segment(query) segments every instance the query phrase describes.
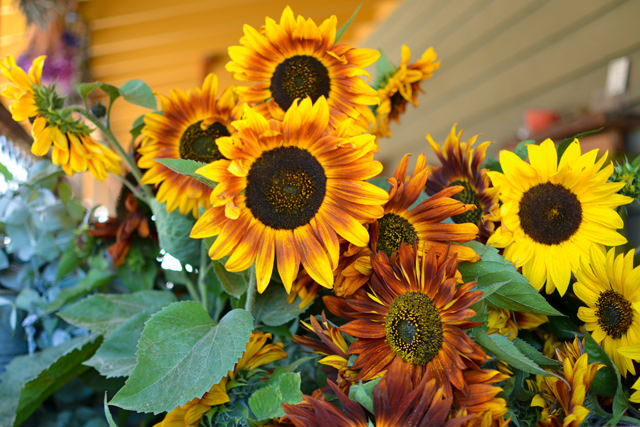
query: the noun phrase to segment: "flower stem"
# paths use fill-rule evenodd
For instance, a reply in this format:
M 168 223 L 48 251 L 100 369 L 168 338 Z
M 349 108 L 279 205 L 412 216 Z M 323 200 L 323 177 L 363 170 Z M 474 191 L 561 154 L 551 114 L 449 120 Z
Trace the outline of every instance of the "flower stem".
M 255 268 L 253 264 L 249 271 L 249 280 L 246 295 L 245 310 L 254 315 L 255 307 L 255 301 L 257 290 L 257 282 Z
M 204 240 L 202 240 L 201 243 L 200 259 L 198 281 L 198 285 L 200 293 L 201 303 L 203 307 L 207 313 L 209 312 L 208 303 L 208 294 L 206 282 L 206 276 L 209 268 L 208 255 L 208 248 Z
M 185 281 L 185 284 L 189 293 L 193 300 L 201 304 L 202 304 L 199 297 L 198 293 L 195 288 L 192 281 L 187 277 Z

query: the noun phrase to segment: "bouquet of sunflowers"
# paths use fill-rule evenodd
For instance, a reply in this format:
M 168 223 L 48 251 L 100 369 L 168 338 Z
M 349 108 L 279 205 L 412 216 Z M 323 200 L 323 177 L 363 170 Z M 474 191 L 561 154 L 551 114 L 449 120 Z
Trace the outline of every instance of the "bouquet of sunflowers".
M 101 280 L 83 280 L 62 292 L 46 310 L 82 332 L 60 344 L 12 360 L 0 381 L 0 425 L 19 425 L 64 383 L 91 370 L 111 382 L 99 394 L 109 426 L 128 421 L 157 426 L 504 426 L 639 423 L 636 363 L 640 358 L 640 270 L 624 235 L 623 208 L 635 199 L 638 163 L 615 165 L 595 150 L 583 153 L 578 139 L 522 143 L 513 151 L 502 150 L 496 160 L 485 159 L 489 141 L 465 140 L 455 124 L 443 143 L 426 134 L 426 143 L 441 165 L 428 165 L 426 154 L 418 154 L 411 169 L 408 153 L 393 171 L 384 171 L 375 153 L 409 104 L 416 105 L 421 86 L 440 66 L 431 47 L 412 63 L 408 47 L 403 45 L 401 65 L 394 66 L 379 52 L 338 43 L 344 30 L 333 16 L 318 24 L 285 8 L 279 21 L 267 17 L 262 28 L 246 27 L 238 45 L 230 46 L 227 68 L 239 84 L 220 90 L 216 75 L 208 75 L 200 88 L 160 95 L 138 79 L 118 87 L 98 81 L 77 86 L 85 105 L 71 106 L 41 79 L 45 57 L 36 58 L 27 72 L 6 56 L 0 66 L 6 85 L 3 93 L 15 121 L 30 120 L 34 155 L 47 156 L 68 175 L 87 171 L 99 180 L 116 175 L 123 184 L 119 215 L 106 221 L 88 220 L 58 265 L 58 279 L 85 261 L 87 277 L 106 271 Z M 127 151 L 110 128 L 110 112 L 117 98 L 150 109 L 131 126 L 135 144 Z M 158 260 L 169 254 L 179 261 L 179 269 L 162 269 Z M 378 63 L 373 84 L 365 68 Z M 90 257 L 106 257 L 109 263 L 87 262 Z M 5 241 L 3 251 L 10 256 L 15 249 Z

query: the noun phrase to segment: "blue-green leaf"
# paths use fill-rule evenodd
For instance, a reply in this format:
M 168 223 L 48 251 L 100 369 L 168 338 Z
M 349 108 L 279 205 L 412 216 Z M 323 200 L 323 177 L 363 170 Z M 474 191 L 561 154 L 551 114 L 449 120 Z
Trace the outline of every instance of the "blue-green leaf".
M 262 420 L 284 416 L 285 414 L 281 403 L 296 404 L 302 401 L 302 393 L 300 390 L 301 379 L 299 373 L 286 372 L 281 374 L 269 381 L 268 385 L 254 392 L 249 399 L 249 406 L 257 420 Z
M 152 90 L 144 81 L 135 79 L 136 80 L 131 80 L 123 84 L 120 88 L 120 93 L 127 102 L 154 110 L 157 108 L 157 102 Z

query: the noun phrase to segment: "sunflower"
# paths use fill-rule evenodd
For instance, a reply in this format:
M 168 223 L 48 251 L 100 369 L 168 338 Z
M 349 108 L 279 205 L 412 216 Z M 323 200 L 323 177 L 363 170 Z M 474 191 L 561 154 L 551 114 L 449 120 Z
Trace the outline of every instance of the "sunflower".
M 357 376 L 357 371 L 350 369 L 349 364 L 348 345 L 339 328 L 331 325 L 327 320 L 323 310 L 321 317 L 321 322 L 319 322 L 311 315 L 309 324 L 301 322 L 306 329 L 314 333 L 319 339 L 295 335 L 291 335 L 294 342 L 312 349 L 316 352 L 325 356 L 317 362 L 337 370 L 336 382 L 343 391 L 348 392 L 350 386 L 354 383 Z
M 624 244 L 627 240 L 615 230 L 623 226 L 623 221 L 614 208 L 632 202 L 631 198 L 615 193 L 625 184 L 606 182 L 613 170 L 611 162 L 603 168 L 606 155 L 596 161 L 597 149 L 581 155 L 580 145 L 577 139 L 570 143 L 559 162 L 553 141 L 547 139 L 539 145 L 528 145 L 529 164 L 507 149 L 500 152 L 500 163 L 504 173 L 489 171 L 489 176 L 493 184 L 498 190 L 501 203 L 501 225 L 488 240 L 488 244 L 504 249 L 504 256 L 517 267 L 521 267 L 524 275 L 536 289 L 540 290 L 546 281 L 546 292 L 550 294 L 557 288 L 561 296 L 566 292 L 572 274 L 579 268 L 581 260 L 589 258 L 589 246 L 615 246 Z
M 507 403 L 505 399 L 497 396 L 503 391 L 502 387 L 497 386 L 494 384 L 507 380 L 509 376 L 494 369 L 480 369 L 473 367 L 462 372 L 466 386 L 463 390 L 454 390 L 454 404 L 455 412 L 458 416 L 467 415 L 472 415 L 471 422 L 467 422 L 467 426 L 487 427 L 498 426 L 507 426 L 510 421 L 503 419 L 507 412 Z
M 414 426 L 419 427 L 441 426 L 451 427 L 463 425 L 470 417 L 448 419 L 452 403 L 452 396 L 446 396 L 443 389 L 438 387 L 435 379 L 425 377 L 414 387 L 407 366 L 399 363 L 394 363 L 372 391 L 372 402 L 376 427 Z M 332 382 L 328 380 L 327 384 L 340 403 L 342 411 L 328 401 L 308 396 L 303 397 L 304 401 L 296 405 L 282 404 L 290 422 L 299 427 L 320 427 L 329 426 L 352 427 L 365 427 L 371 424 L 364 409 L 358 404 L 350 400 L 344 392 Z
M 630 345 L 618 348 L 618 352 L 623 357 L 631 359 L 635 361 L 640 361 L 640 344 L 630 344 Z M 640 403 L 640 377 L 638 377 L 631 387 L 634 391 L 629 398 L 629 401 L 635 403 Z
M 311 20 L 295 15 L 288 5 L 281 15 L 280 24 L 268 17 L 260 32 L 249 25 L 244 25 L 244 33 L 239 46 L 231 46 L 228 50 L 231 60 L 226 67 L 237 80 L 251 82 L 251 86 L 240 88 L 241 94 L 245 101 L 260 108 L 262 114 L 280 120 L 296 99 L 310 97 L 313 102 L 323 96 L 328 100 L 332 123 L 340 123 L 344 118 L 363 119 L 368 122 L 374 121 L 369 106 L 378 103 L 376 92 L 360 77 L 369 75 L 363 68 L 374 63 L 380 56 L 377 50 L 356 48 L 346 45 L 336 45 L 337 20 L 335 14 L 318 25 Z
M 282 343 L 272 344 L 266 344 L 267 340 L 271 338 L 271 334 L 255 330 L 251 335 L 245 351 L 234 367 L 220 382 L 212 386 L 210 390 L 201 397 L 192 399 L 183 406 L 178 406 L 168 413 L 162 421 L 154 425 L 154 427 L 168 427 L 177 426 L 194 427 L 200 424 L 201 417 L 214 406 L 225 404 L 230 401 L 227 391 L 227 382 L 232 380 L 245 371 L 250 371 L 268 363 L 286 358 L 288 354 L 284 352 Z
M 21 68 L 16 63 L 12 56 L 6 56 L 0 64 L 0 72 L 9 80 L 9 84 L 4 88 L 1 94 L 9 100 L 14 101 L 9 107 L 12 117 L 15 121 L 21 121 L 26 120 L 37 115 L 39 107 L 36 102 L 36 91 L 40 84 L 43 67 L 46 56 L 38 56 L 33 62 L 27 73 Z
M 406 110 L 406 106 L 409 102 L 418 107 L 417 94 L 421 91 L 420 84 L 431 77 L 434 71 L 440 67 L 440 62 L 435 62 L 437 56 L 432 47 L 428 48 L 415 63 L 408 65 L 411 53 L 409 48 L 403 44 L 401 52 L 402 56 L 401 63 L 390 76 L 383 79 L 377 92 L 380 99 L 379 105 L 374 108 L 375 116 L 375 133 L 380 136 L 392 136 L 389 127 L 391 119 L 398 124 L 400 115 Z
M 165 203 L 169 212 L 178 208 L 182 214 L 192 213 L 195 218 L 199 216 L 199 205 L 207 209 L 211 204 L 209 198 L 211 191 L 210 187 L 194 178 L 177 173 L 154 160 L 160 158 L 184 159 L 207 163 L 223 158 L 217 146 L 218 137 L 229 136 L 232 130 L 230 125 L 238 113 L 238 100 L 233 87 L 227 88 L 218 99 L 218 79 L 214 74 L 210 74 L 205 78 L 202 88 L 196 88 L 186 92 L 174 89 L 169 97 L 159 96 L 163 113 L 149 113 L 144 117 L 145 125 L 142 131 L 144 136 L 138 151 L 140 155 L 138 165 L 145 170 L 141 183 L 158 185 L 157 200 Z
M 390 199 L 384 206 L 384 215 L 371 223 L 370 230 L 371 238 L 368 246 L 360 247 L 353 245 L 344 253 L 336 273 L 337 277 L 335 291 L 337 296 L 349 296 L 356 292 L 368 279 L 371 274 L 371 257 L 380 250 L 390 256 L 397 251 L 402 241 L 412 246 L 416 241 L 419 247 L 434 248 L 438 253 L 451 252 L 456 254 L 459 260 L 474 261 L 480 259 L 472 248 L 456 244 L 472 240 L 477 236 L 478 228 L 473 224 L 458 224 L 442 223 L 445 219 L 457 215 L 461 215 L 475 207 L 453 199 L 456 193 L 462 189 L 461 185 L 447 188 L 413 207 L 424 187 L 427 176 L 426 158 L 422 153 L 418 158 L 413 173 L 407 179 L 407 170 L 409 155 L 403 157 L 392 177 L 388 179 Z
M 337 266 L 339 255 L 339 236 L 357 245 L 365 246 L 370 238 L 363 223 L 382 216 L 382 205 L 389 197 L 385 191 L 365 181 L 377 175 L 383 166 L 372 158 L 376 140 L 373 135 L 346 136 L 350 128 L 346 122 L 337 130 L 329 126 L 329 109 L 327 101 L 322 96 L 313 105 L 309 97 L 293 104 L 281 121 L 269 120 L 248 107 L 243 120 L 233 122 L 238 134 L 218 140 L 220 150 L 227 159 L 219 160 L 201 168 L 196 172 L 218 183 L 211 196 L 213 205 L 196 221 L 190 237 L 201 238 L 217 235 L 217 239 L 209 249 L 209 255 L 214 260 L 230 254 L 225 266 L 228 271 L 241 271 L 250 267 L 254 259 L 259 293 L 265 290 L 271 277 L 275 257 L 279 274 L 288 293 L 301 263 L 311 278 L 321 285 L 330 288 L 333 284 L 333 269 Z
M 585 322 L 585 327 L 592 335 L 595 341 L 599 343 L 615 363 L 618 369 L 623 376 L 628 372 L 635 375 L 634 361 L 620 353 L 617 349 L 630 345 L 640 344 L 640 313 L 638 309 L 640 302 L 640 290 L 637 285 L 640 280 L 640 266 L 634 268 L 634 250 L 616 256 L 614 247 L 606 253 L 595 246 L 591 251 L 590 263 L 585 262 L 580 270 L 576 272 L 576 282 L 574 286 L 574 294 L 588 306 L 578 308 L 578 317 Z
M 566 342 L 562 350 L 557 349 L 557 358 L 563 365 L 562 379 L 555 376 L 536 376 L 536 384 L 529 383 L 531 388 L 539 393 L 532 398 L 531 406 L 543 408 L 537 426 L 561 427 L 579 427 L 589 414 L 589 410 L 584 405 L 584 401 L 598 370 L 604 366 L 599 362 L 589 363 L 588 354 L 584 352 L 583 343 L 576 337 L 572 343 Z
M 57 95 L 53 86 L 49 87 L 40 85 L 45 56 L 41 56 L 35 59 L 27 73 L 18 66 L 12 56 L 7 56 L 0 64 L 0 71 L 10 81 L 2 92 L 3 96 L 14 102 L 9 107 L 13 119 L 17 121 L 32 119 L 33 123 L 31 132 L 34 139 L 31 149 L 32 153 L 38 156 L 45 156 L 52 147 L 52 162 L 62 167 L 65 173 L 71 175 L 77 172 L 88 171 L 99 180 L 104 180 L 109 172 L 119 175 L 121 170 L 120 159 L 116 153 L 108 147 L 97 142 L 91 135 L 92 131 L 88 126 L 73 118 L 69 110 L 61 110 L 64 100 Z M 59 110 L 51 114 L 52 109 Z
M 487 358 L 483 351 L 465 334 L 464 329 L 479 325 L 467 319 L 476 313 L 469 307 L 480 298 L 482 292 L 470 290 L 475 286 L 472 282 L 456 286 L 457 259 L 452 253 L 438 254 L 434 249 L 424 253 L 417 253 L 414 247 L 403 243 L 397 253 L 390 260 L 384 252 L 378 252 L 372 259 L 373 272 L 367 293 L 360 292 L 347 299 L 330 296 L 324 297 L 325 305 L 333 314 L 351 320 L 340 329 L 358 339 L 349 346 L 349 353 L 358 355 L 351 368 L 360 370 L 358 380 L 369 380 L 382 374 L 394 360 L 399 360 L 408 365 L 415 384 L 425 375 L 438 381 L 436 386 L 461 389 L 465 386 L 463 372 L 469 363 L 481 364 Z
M 499 212 L 498 197 L 496 189 L 492 187 L 486 170 L 480 167 L 491 141 L 486 141 L 473 148 L 478 136 L 477 134 L 464 143 L 461 139 L 463 131 L 457 132 L 455 123 L 442 147 L 428 133 L 426 137 L 433 151 L 441 162 L 441 166 L 431 170 L 425 188 L 426 193 L 432 195 L 448 187 L 455 185 L 462 185 L 465 189 L 452 197 L 465 203 L 475 205 L 476 209 L 451 217 L 455 223 L 464 223 L 469 222 L 477 225 L 479 229 L 478 240 L 485 243 L 495 228 L 495 223 L 499 218 Z

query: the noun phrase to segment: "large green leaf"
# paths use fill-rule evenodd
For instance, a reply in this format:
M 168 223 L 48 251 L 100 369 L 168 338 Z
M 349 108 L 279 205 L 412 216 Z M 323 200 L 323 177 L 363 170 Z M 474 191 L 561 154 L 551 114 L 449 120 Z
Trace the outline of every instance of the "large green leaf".
M 226 314 L 217 325 L 210 318 L 201 305 L 193 301 L 175 302 L 156 313 L 147 321 L 138 344 L 137 365 L 125 385 L 113 398 L 109 403 L 126 409 L 157 413 L 171 410 L 206 392 L 217 383 L 231 370 L 244 351 L 253 327 L 253 317 L 246 310 L 236 309 Z
M 195 179 L 212 188 L 216 187 L 217 183 L 195 172 L 199 169 L 207 164 L 205 163 L 188 159 L 161 158 L 153 160 L 162 164 L 175 172 Z
M 474 241 L 466 244 L 474 249 L 480 255 L 481 260 L 474 263 L 466 262 L 460 263 L 459 268 L 465 282 L 470 281 L 476 281 L 478 289 L 482 290 L 486 288 L 490 290 L 490 294 L 485 296 L 486 300 L 494 306 L 522 312 L 526 312 L 554 316 L 563 316 L 560 312 L 553 308 L 539 292 L 529 284 L 528 280 L 518 272 L 516 268 L 494 248 Z
M 302 401 L 302 393 L 300 389 L 301 379 L 299 373 L 285 372 L 270 380 L 269 384 L 253 393 L 249 400 L 249 406 L 257 420 L 262 420 L 280 417 L 286 415 L 282 407 L 282 403 L 296 404 Z
M 152 314 L 159 310 L 159 307 L 143 311 L 135 315 L 123 323 L 107 337 L 91 359 L 87 360 L 85 364 L 94 368 L 104 376 L 108 378 L 117 377 L 126 377 L 131 375 L 136 364 L 136 356 L 137 344 L 145 324 Z
M 34 410 L 49 396 L 73 378 L 89 368 L 81 363 L 92 355 L 100 344 L 101 338 L 95 334 L 90 336 L 78 337 L 57 346 L 48 348 L 35 354 L 16 357 L 9 364 L 5 372 L 0 379 L 0 426 L 8 426 L 18 425 L 25 421 Z
M 167 212 L 165 203 L 160 204 L 155 198 L 151 202 L 151 208 L 154 215 L 160 246 L 161 248 L 184 264 L 198 265 L 200 257 L 200 240 L 188 237 L 196 220 L 190 215 L 183 215 L 177 210 L 172 211 L 171 213 Z
M 108 270 L 101 270 L 91 269 L 85 277 L 72 287 L 62 290 L 47 308 L 47 312 L 52 312 L 60 308 L 69 302 L 86 294 L 108 283 L 114 277 L 112 272 Z
M 249 275 L 248 271 L 238 272 L 229 272 L 224 267 L 224 263 L 217 261 L 213 261 L 213 271 L 216 277 L 224 289 L 226 293 L 236 298 L 240 298 L 247 290 Z
M 354 401 L 360 403 L 364 407 L 370 412 L 373 413 L 374 412 L 372 395 L 373 390 L 380 380 L 380 378 L 365 382 L 361 382 L 352 386 L 349 391 L 349 398 Z
M 504 361 L 514 368 L 526 372 L 544 376 L 551 375 L 562 378 L 541 368 L 538 364 L 528 357 L 512 342 L 507 338 L 498 334 L 489 334 L 483 329 L 477 328 L 474 330 L 476 343 L 482 347 L 486 352 L 494 355 L 500 360 Z
M 175 297 L 170 292 L 156 291 L 142 291 L 131 294 L 98 294 L 92 295 L 62 310 L 58 315 L 71 324 L 82 327 L 91 331 L 107 336 L 114 331 L 121 325 L 139 313 L 149 310 L 156 310 L 175 301 Z

